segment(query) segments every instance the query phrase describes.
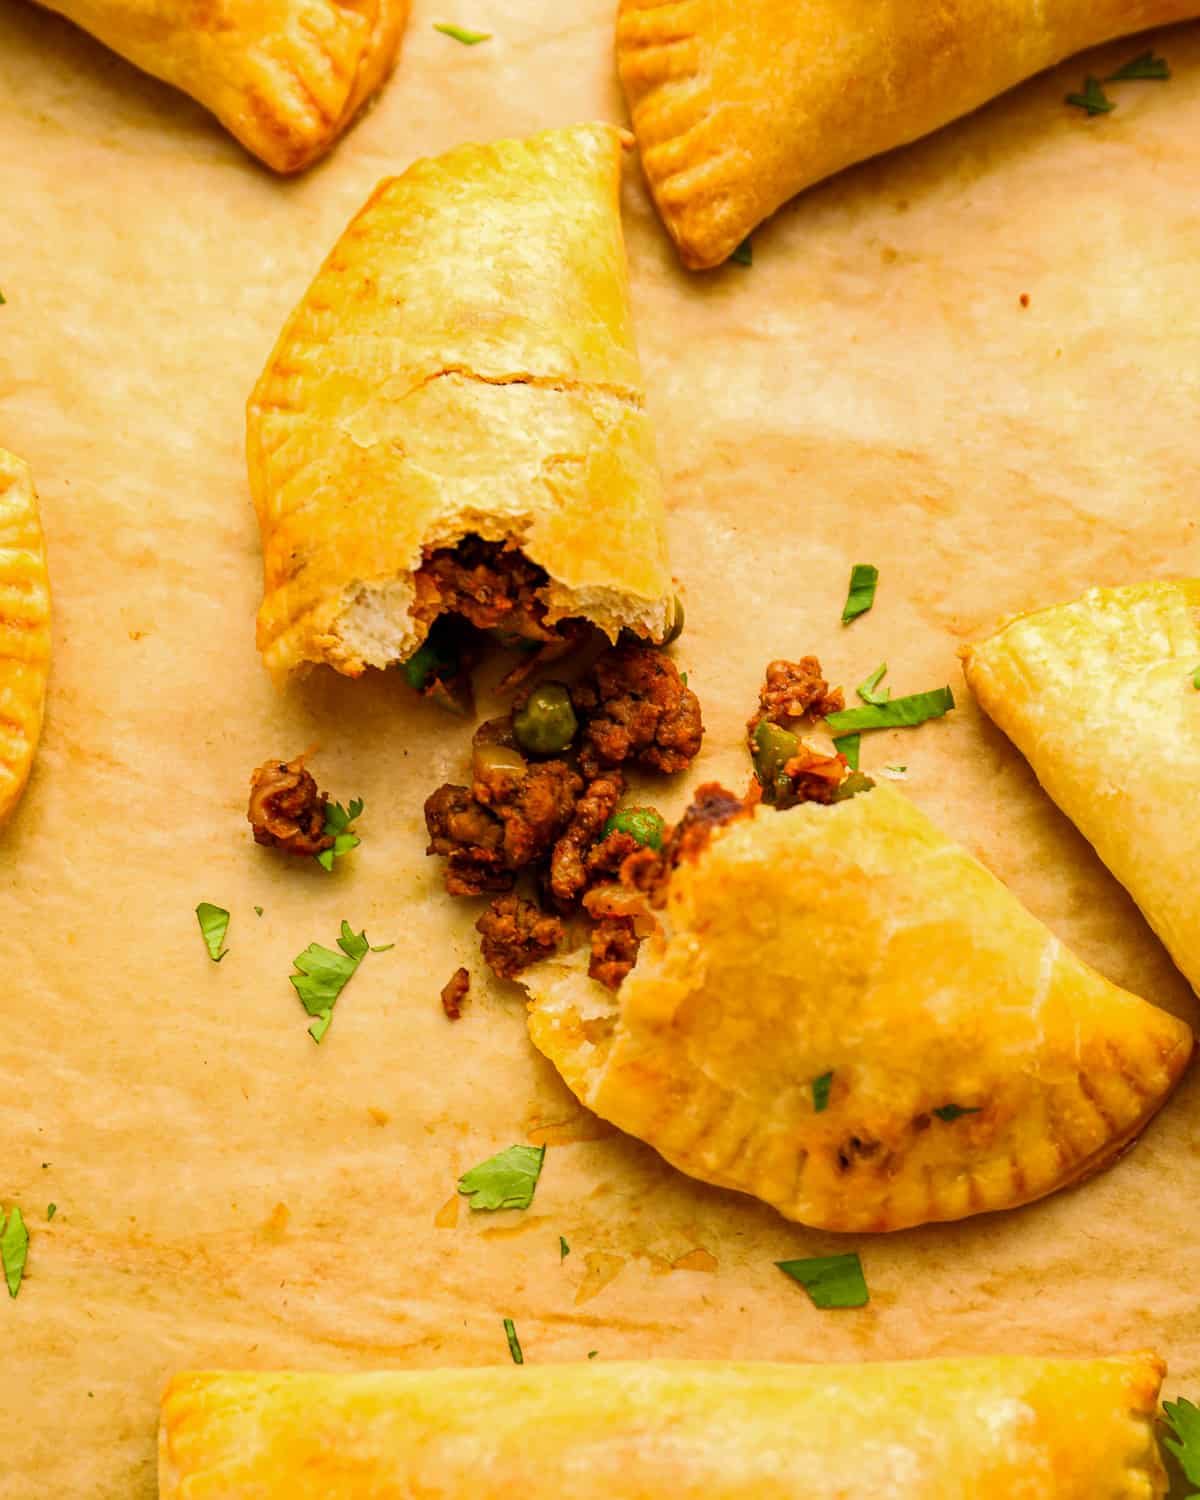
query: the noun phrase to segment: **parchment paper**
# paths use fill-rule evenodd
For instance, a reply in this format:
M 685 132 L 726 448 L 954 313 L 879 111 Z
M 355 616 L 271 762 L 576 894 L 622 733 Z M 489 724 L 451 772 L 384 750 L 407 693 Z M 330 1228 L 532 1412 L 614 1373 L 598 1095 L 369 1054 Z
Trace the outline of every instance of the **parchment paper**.
M 583 1113 L 526 1039 L 519 992 L 485 980 L 471 929 L 476 910 L 442 895 L 438 862 L 423 858 L 422 798 L 463 766 L 469 732 L 380 674 L 355 683 L 324 675 L 279 698 L 253 651 L 260 557 L 242 459 L 243 403 L 285 316 L 376 179 L 451 145 L 593 117 L 624 118 L 611 60 L 612 0 L 461 0 L 459 9 L 417 0 L 402 63 L 380 102 L 323 167 L 292 183 L 261 171 L 196 107 L 21 0 L 0 3 L 0 441 L 31 461 L 41 492 L 56 590 L 56 653 L 43 751 L 21 810 L 2 841 L 0 1202 L 22 1204 L 33 1238 L 19 1299 L 0 1298 L 0 1494 L 151 1500 L 157 1396 L 178 1367 L 297 1365 L 340 1369 L 508 1361 L 500 1319 L 514 1317 L 528 1361 L 674 1355 L 828 1360 L 1015 1351 L 1086 1355 L 1152 1344 L 1171 1359 L 1174 1390 L 1200 1388 L 1197 1078 L 1194 1073 L 1130 1156 L 1095 1182 L 1014 1214 L 849 1243 L 788 1224 L 757 1203 L 693 1183 Z M 754 264 L 698 277 L 681 272 L 632 166 L 625 204 L 638 327 L 669 492 L 674 565 L 686 586 L 690 629 L 676 651 L 705 705 L 709 741 L 696 775 L 745 782 L 740 732 L 767 657 L 815 651 L 848 690 L 885 658 L 897 693 L 953 683 L 961 706 L 944 722 L 864 740 L 863 768 L 906 763 L 909 794 L 993 867 L 1066 942 L 1109 975 L 1196 1023 L 1197 1004 L 1127 899 L 961 687 L 955 649 L 1012 610 L 1067 598 L 1090 585 L 1196 571 L 1200 28 L 1190 27 L 1080 58 L 928 141 L 812 191 L 755 236 Z M 322 785 L 366 800 L 362 846 L 334 878 L 255 849 L 243 818 L 247 774 L 262 758 L 319 742 Z M 395 950 L 366 958 L 318 1049 L 286 977 L 311 940 L 331 944 L 343 916 Z M 455 1207 L 456 1174 L 521 1139 L 551 1143 L 532 1210 L 488 1217 Z M 818 1312 L 772 1262 L 848 1248 L 861 1250 L 873 1300 L 862 1312 Z M 1172 81 L 1113 86 L 1117 112 L 1091 121 L 1061 97 L 1152 43 L 1171 60 Z M 880 566 L 875 611 L 846 630 L 838 621 L 852 561 Z M 192 912 L 201 899 L 232 909 L 228 958 L 209 963 Z M 466 1018 L 447 1023 L 437 993 L 460 961 L 475 975 Z M 431 30 L 444 19 L 496 34 L 469 49 Z

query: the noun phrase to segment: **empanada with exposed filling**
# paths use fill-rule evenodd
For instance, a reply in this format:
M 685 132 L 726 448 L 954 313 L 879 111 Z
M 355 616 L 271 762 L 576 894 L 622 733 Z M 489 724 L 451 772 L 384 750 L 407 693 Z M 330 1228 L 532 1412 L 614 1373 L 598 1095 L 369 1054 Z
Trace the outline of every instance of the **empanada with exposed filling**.
M 1073 53 L 1122 35 L 1200 15 L 1196 0 L 804 0 L 621 0 L 617 30 L 617 58 L 649 184 L 685 266 L 704 269 L 724 261 L 754 227 L 800 190 L 856 162 L 926 135 Z
M 159 1435 L 159 1500 L 416 1500 L 648 1500 L 1017 1500 L 1153 1500 L 1167 1492 L 1152 1425 L 1164 1367 L 1154 1354 L 1095 1360 L 995 1358 L 850 1365 L 652 1362 L 415 1371 L 371 1374 L 199 1373 L 176 1376 L 164 1394 Z
M 350 675 L 406 660 L 417 650 L 442 608 L 546 642 L 562 621 L 589 620 L 615 639 L 622 627 L 661 640 L 674 618 L 662 492 L 632 329 L 619 205 L 622 134 L 599 123 L 546 132 L 528 139 L 464 146 L 382 183 L 343 236 L 284 330 L 248 406 L 250 478 L 264 542 L 265 594 L 258 620 L 258 645 L 276 677 L 320 661 Z
M 756 1195 L 805 1225 L 844 1231 L 883 1231 L 1025 1204 L 1107 1166 L 1161 1106 L 1189 1059 L 1193 1040 L 1187 1025 L 1108 981 L 1073 956 L 998 880 L 896 790 L 881 786 L 830 806 L 807 803 L 781 813 L 761 806 L 714 828 L 706 845 L 684 855 L 669 878 L 660 937 L 650 937 L 615 995 L 586 976 L 586 954 L 547 960 L 520 975 L 530 994 L 530 1035 L 582 1102 L 696 1178 Z
M 37 500 L 27 464 L 0 448 L 0 825 L 7 820 L 22 795 L 31 769 L 41 732 L 51 651 L 49 582 L 44 541 Z
M 1200 834 L 1195 792 L 1200 783 L 1200 580 L 1093 589 L 1073 602 L 1019 616 L 986 641 L 963 650 L 965 677 L 983 708 L 1025 756 L 1048 794 L 1076 824 L 1117 879 L 1126 887 L 1193 987 L 1200 993 L 1200 904 L 1192 892 L 1192 861 Z
M 278 172 L 299 171 L 327 152 L 392 69 L 398 54 L 410 0 L 170 0 L 39 0 L 43 5 L 65 16 L 144 71 L 186 92 L 212 112 L 246 148 Z

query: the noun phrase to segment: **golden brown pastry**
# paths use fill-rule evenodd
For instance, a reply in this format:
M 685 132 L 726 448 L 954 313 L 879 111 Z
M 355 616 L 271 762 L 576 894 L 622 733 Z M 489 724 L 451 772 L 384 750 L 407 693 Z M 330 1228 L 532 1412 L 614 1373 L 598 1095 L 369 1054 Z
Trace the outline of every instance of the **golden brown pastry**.
M 182 0 L 41 0 L 42 4 L 75 22 L 142 70 L 188 93 L 213 113 L 244 146 L 278 172 L 299 171 L 328 151 L 394 66 L 407 16 L 409 0 L 217 0 L 213 4 Z
M 858 161 L 923 136 L 1077 51 L 1141 29 L 1177 21 L 1200 14 L 1198 0 L 956 0 L 953 4 L 899 0 L 621 0 L 617 32 L 618 63 L 650 187 L 685 266 L 707 268 L 724 261 L 754 227 L 800 190 Z
M 1200 786 L 1200 693 L 1194 680 L 1200 665 L 1200 580 L 1093 589 L 1073 602 L 1017 617 L 986 641 L 963 651 L 965 676 L 983 708 L 1029 760 L 1045 790 L 1080 829 L 1118 880 L 1126 887 L 1193 987 L 1200 991 L 1200 903 L 1194 893 L 1194 855 L 1200 836 L 1195 790 Z
M 8 819 L 22 794 L 32 766 L 41 731 L 51 650 L 49 582 L 44 542 L 37 501 L 28 467 L 13 455 L 0 448 L 0 826 Z
M 830 806 L 807 803 L 783 812 L 763 807 L 716 828 L 706 846 L 683 858 L 669 879 L 661 939 L 650 938 L 616 994 L 587 978 L 585 954 L 545 961 L 520 976 L 530 994 L 530 1035 L 583 1103 L 697 1178 L 759 1196 L 789 1218 L 834 1231 L 882 1231 L 1013 1207 L 1033 1200 L 1107 1166 L 1160 1107 L 1188 1061 L 1193 1041 L 1187 1025 L 1109 982 L 1074 957 L 977 860 L 948 840 L 900 792 L 881 786 Z
M 603 1363 L 369 1374 L 203 1373 L 176 1376 L 163 1397 L 159 1451 L 159 1500 L 416 1500 L 762 1500 L 1102 1500 L 1152 1500 L 1167 1493 L 1152 1426 L 1164 1365 L 1154 1354 L 1085 1361 L 1008 1358 L 844 1365 L 682 1363 Z
M 406 660 L 420 646 L 441 605 L 432 554 L 459 568 L 450 550 L 471 537 L 491 580 L 470 600 L 472 569 L 462 569 L 464 606 L 485 626 L 503 565 L 520 569 L 519 597 L 529 633 L 552 632 L 561 620 L 586 618 L 614 637 L 623 626 L 656 640 L 667 633 L 673 611 L 662 492 L 632 330 L 619 203 L 621 133 L 599 123 L 453 151 L 381 184 L 342 238 L 286 327 L 248 404 L 249 472 L 264 542 L 265 594 L 258 621 L 258 645 L 277 678 L 307 663 L 325 662 L 348 675 Z

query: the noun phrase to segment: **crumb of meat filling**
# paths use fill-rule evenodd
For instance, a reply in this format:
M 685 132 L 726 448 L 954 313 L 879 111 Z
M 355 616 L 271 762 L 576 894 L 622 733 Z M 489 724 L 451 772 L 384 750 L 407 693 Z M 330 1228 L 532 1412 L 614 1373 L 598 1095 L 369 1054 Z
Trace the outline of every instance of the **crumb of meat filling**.
M 252 826 L 255 843 L 278 848 L 299 856 L 313 856 L 333 846 L 334 838 L 324 832 L 328 800 L 304 765 L 305 758 L 303 754 L 290 761 L 269 760 L 252 772 L 247 817 Z
M 767 666 L 758 709 L 748 722 L 747 731 L 751 740 L 758 725 L 765 720 L 785 727 L 790 721 L 807 717 L 821 718 L 844 709 L 844 697 L 841 689 L 831 689 L 822 672 L 819 660 L 810 654 L 793 663 L 779 658 Z
M 480 630 L 497 629 L 527 640 L 551 643 L 559 638 L 557 630 L 544 624 L 545 605 L 540 595 L 550 580 L 544 569 L 530 562 L 514 543 L 483 540 L 468 534 L 453 547 L 428 550 L 414 577 L 416 601 L 412 611 L 414 618 L 427 623 L 443 613 L 456 613 Z
M 602 653 L 589 674 L 571 689 L 572 702 L 584 723 L 580 746 L 580 766 L 586 776 L 594 777 L 604 769 L 630 762 L 667 774 L 685 770 L 701 748 L 703 728 L 699 699 L 682 680 L 674 662 L 659 649 L 642 645 L 622 645 Z
M 838 800 L 838 791 L 846 777 L 849 768 L 846 759 L 840 754 L 828 755 L 805 744 L 801 741 L 798 745 L 797 754 L 788 759 L 783 767 L 783 776 L 788 784 L 788 792 L 778 795 L 776 805 L 780 811 L 807 801 L 828 805 Z
M 470 973 L 465 967 L 459 967 L 441 991 L 441 1004 L 447 1019 L 454 1020 L 461 1018 L 463 1004 L 470 988 Z
M 446 889 L 450 895 L 475 896 L 490 891 L 511 889 L 515 875 L 505 867 L 503 854 L 504 824 L 474 799 L 469 788 L 448 783 L 436 790 L 425 802 L 424 813 L 430 840 L 426 853 L 445 856 L 448 861 L 444 874 Z
M 558 917 L 545 913 L 536 902 L 511 894 L 496 898 L 475 924 L 481 936 L 481 948 L 484 959 L 496 974 L 502 978 L 513 979 L 525 969 L 556 951 L 564 937 L 563 923 Z
M 497 815 L 503 826 L 503 850 L 506 866 L 515 871 L 547 855 L 566 830 L 573 816 L 584 783 L 565 761 L 556 759 L 529 764 L 522 773 L 507 769 L 492 771 L 485 768 L 475 776 L 471 790 L 476 801 Z
M 588 976 L 615 991 L 636 965 L 641 939 L 637 934 L 633 918 L 609 915 L 600 919 L 592 929 L 590 940 L 591 950 L 588 971 Z
M 619 771 L 613 771 L 591 780 L 576 804 L 570 823 L 554 845 L 550 863 L 549 886 L 551 894 L 560 907 L 568 908 L 582 896 L 594 879 L 591 856 L 624 791 L 624 779 Z

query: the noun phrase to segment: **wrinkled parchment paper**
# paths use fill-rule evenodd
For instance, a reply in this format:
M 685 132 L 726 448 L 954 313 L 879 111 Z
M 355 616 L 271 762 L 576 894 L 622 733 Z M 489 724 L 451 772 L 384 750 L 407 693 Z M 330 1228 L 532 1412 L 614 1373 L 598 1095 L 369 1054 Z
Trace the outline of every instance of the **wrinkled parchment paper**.
M 338 234 L 380 177 L 457 143 L 623 112 L 611 61 L 612 0 L 417 1 L 403 58 L 386 94 L 325 164 L 294 183 L 271 178 L 192 104 L 22 0 L 0 3 L 0 441 L 32 462 L 43 502 L 56 598 L 56 654 L 44 744 L 27 796 L 1 847 L 0 1202 L 22 1204 L 33 1238 L 20 1299 L 0 1298 L 0 1494 L 152 1500 L 157 1396 L 170 1371 L 200 1366 L 363 1368 L 508 1361 L 501 1318 L 514 1318 L 528 1361 L 686 1355 L 828 1360 L 1017 1351 L 1083 1355 L 1153 1345 L 1171 1360 L 1173 1390 L 1200 1391 L 1197 1074 L 1125 1159 L 1097 1181 L 1016 1213 L 850 1243 L 790 1225 L 753 1201 L 693 1183 L 584 1113 L 527 1041 L 518 991 L 484 979 L 468 905 L 450 902 L 423 851 L 422 798 L 463 768 L 469 731 L 378 673 L 356 684 L 325 675 L 277 697 L 252 646 L 260 561 L 243 460 L 243 403 L 284 319 Z M 670 499 L 673 562 L 687 589 L 689 628 L 676 653 L 704 701 L 709 740 L 698 774 L 745 782 L 740 731 L 767 656 L 814 651 L 849 690 L 885 658 L 897 693 L 952 683 L 961 705 L 946 721 L 864 740 L 863 768 L 906 763 L 910 795 L 995 869 L 1062 938 L 1102 971 L 1196 1023 L 1197 1004 L 1134 908 L 962 688 L 955 649 L 1011 611 L 1069 597 L 1087 586 L 1197 570 L 1200 26 L 1150 37 L 1175 71 L 1171 82 L 1115 85 L 1116 113 L 1090 121 L 1062 95 L 1142 49 L 1141 39 L 1068 64 L 932 139 L 812 191 L 755 236 L 754 264 L 697 277 L 681 272 L 630 161 L 626 220 L 639 334 Z M 322 785 L 366 800 L 362 846 L 333 878 L 255 849 L 243 816 L 247 774 L 262 758 L 319 743 Z M 318 1049 L 286 976 L 311 940 L 332 944 L 342 916 L 394 950 L 367 957 Z M 543 1177 L 529 1212 L 474 1216 L 454 1195 L 457 1174 L 514 1141 L 549 1142 Z M 774 1260 L 859 1248 L 873 1297 L 864 1311 L 817 1312 Z M 838 621 L 852 561 L 880 566 L 875 611 L 846 630 Z M 192 911 L 204 899 L 232 910 L 226 960 L 208 962 Z M 437 993 L 459 962 L 475 974 L 465 1019 L 447 1023 Z M 495 33 L 470 49 L 431 29 L 440 20 Z

